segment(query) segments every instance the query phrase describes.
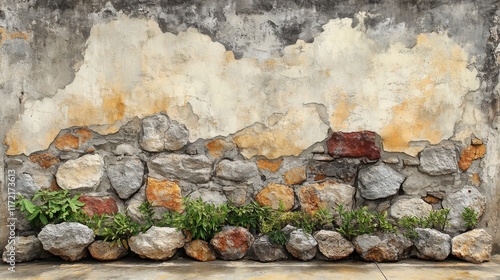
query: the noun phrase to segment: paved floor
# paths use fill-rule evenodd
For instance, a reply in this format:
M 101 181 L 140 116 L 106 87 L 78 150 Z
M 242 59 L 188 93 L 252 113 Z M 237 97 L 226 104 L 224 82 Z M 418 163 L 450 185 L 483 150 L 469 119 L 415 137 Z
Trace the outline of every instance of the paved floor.
M 134 259 L 127 259 L 119 261 L 106 263 L 91 261 L 86 261 L 75 263 L 48 261 L 41 261 L 16 264 L 16 272 L 10 272 L 7 265 L 0 266 L 0 279 L 48 279 L 52 280 L 103 279 L 219 279 L 229 280 L 250 279 L 256 280 L 265 279 L 275 280 L 294 279 L 300 280 L 327 279 L 366 279 L 370 280 L 399 279 L 409 280 L 420 279 L 500 279 L 500 255 L 495 255 L 491 262 L 476 265 L 456 260 L 450 260 L 443 262 L 431 262 L 410 259 L 396 263 L 381 263 L 377 264 L 350 260 L 333 262 L 319 261 L 306 262 L 292 261 L 273 263 L 261 263 L 249 261 L 242 261 L 230 262 L 218 261 L 203 263 L 184 259 L 165 262 L 156 262 Z

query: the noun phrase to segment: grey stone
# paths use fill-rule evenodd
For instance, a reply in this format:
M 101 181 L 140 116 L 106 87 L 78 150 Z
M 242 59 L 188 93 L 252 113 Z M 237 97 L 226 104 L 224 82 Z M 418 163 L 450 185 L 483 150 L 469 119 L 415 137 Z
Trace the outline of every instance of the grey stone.
M 201 198 L 204 202 L 209 203 L 216 205 L 219 205 L 226 204 L 228 200 L 227 200 L 226 196 L 222 194 L 218 191 L 213 191 L 206 189 L 197 189 L 188 196 L 192 199 L 196 199 Z
M 9 242 L 5 247 L 2 257 L 3 262 L 7 263 L 11 261 L 20 262 L 26 262 L 41 258 L 39 257 L 46 253 L 45 252 L 41 243 L 38 238 L 33 235 L 29 236 L 16 236 L 12 244 L 10 239 Z
M 95 240 L 88 248 L 89 252 L 94 259 L 101 261 L 109 261 L 116 260 L 120 259 L 124 257 L 128 254 L 128 250 L 124 246 L 119 243 L 113 243 L 101 240 Z
M 419 169 L 423 172 L 427 173 L 431 175 L 444 175 L 453 173 L 457 172 L 458 168 L 457 163 L 457 154 L 455 146 L 450 144 L 450 145 L 429 146 L 423 150 L 420 154 L 420 164 Z
M 442 203 L 443 208 L 446 208 L 450 210 L 448 216 L 449 220 L 449 224 L 446 228 L 446 232 L 454 233 L 466 230 L 465 223 L 462 216 L 462 211 L 463 213 L 465 207 L 471 208 L 479 213 L 479 217 L 483 216 L 486 206 L 486 197 L 479 192 L 475 187 L 467 186 L 454 193 L 447 194 Z
M 364 260 L 377 262 L 394 261 L 400 260 L 408 257 L 413 243 L 407 238 L 399 234 L 387 233 L 374 235 L 363 234 L 354 238 L 353 243 L 357 251 Z
M 313 234 L 315 240 L 317 241 L 319 250 L 327 259 L 332 260 L 337 260 L 347 258 L 353 252 L 355 248 L 353 244 L 342 236 L 341 234 L 335 231 L 325 230 L 321 230 Z
M 71 222 L 64 222 L 60 224 L 49 224 L 42 228 L 42 229 L 38 235 L 38 238 L 42 244 L 44 249 L 55 255 L 60 256 L 62 259 L 70 261 L 77 261 L 83 259 L 87 254 L 87 248 L 94 240 L 94 234 L 93 230 L 83 224 Z
M 244 257 L 247 252 L 251 247 L 255 239 L 253 236 L 246 228 L 240 227 L 226 226 L 211 239 L 210 243 L 213 247 L 222 260 L 238 260 Z
M 391 164 L 395 164 L 399 163 L 399 158 L 397 157 L 387 157 L 389 158 L 384 158 L 383 161 L 384 163 Z
M 207 182 L 211 179 L 212 173 L 212 162 L 206 155 L 198 155 L 192 156 L 181 154 L 160 154 L 160 155 L 153 157 L 148 163 L 149 176 L 157 178 L 172 180 L 185 180 L 189 182 L 198 184 Z
M 161 114 L 157 114 L 146 117 L 142 120 L 142 135 L 140 139 L 140 144 L 143 149 L 150 152 L 173 151 L 179 150 L 188 143 L 189 132 L 184 125 L 172 120 L 168 116 Z
M 252 246 L 253 255 L 255 256 L 255 260 L 262 262 L 271 262 L 275 261 L 286 260 L 288 257 L 287 251 L 283 245 L 275 244 L 272 243 L 267 235 L 263 235 L 258 237 L 255 241 Z
M 31 199 L 35 193 L 36 191 L 40 190 L 40 187 L 36 185 L 31 175 L 24 173 L 20 173 L 22 174 L 18 174 L 16 179 L 15 186 L 16 193 L 22 195 L 26 198 Z
M 388 166 L 384 164 L 377 164 L 361 170 L 359 172 L 359 190 L 362 197 L 370 200 L 388 197 L 397 194 L 403 181 L 404 181 L 405 177 Z
M 136 157 L 132 157 L 130 158 L 126 158 L 114 164 L 109 165 L 106 170 L 107 175 L 113 188 L 121 199 L 127 199 L 133 194 L 142 186 L 143 182 L 144 170 L 144 166 L 140 159 Z
M 476 263 L 480 263 L 491 260 L 492 246 L 492 236 L 483 229 L 475 229 L 468 232 L 455 236 L 452 240 L 452 255 L 469 262 Z
M 325 177 L 330 177 L 338 179 L 344 182 L 351 182 L 355 177 L 357 173 L 360 162 L 358 159 L 342 158 L 340 159 L 335 159 L 330 162 L 312 161 L 308 167 L 308 177 L 314 177 L 318 176 Z
M 239 182 L 247 180 L 258 175 L 258 170 L 257 166 L 254 162 L 237 160 L 235 161 L 226 160 L 222 160 L 216 167 L 216 176 L 225 180 L 234 181 Z
M 297 230 L 297 228 L 289 224 L 288 224 L 280 230 L 288 236 L 290 235 L 290 233 L 296 230 Z
M 223 189 L 224 193 L 228 200 L 229 201 L 234 205 L 238 207 L 245 205 L 247 201 L 247 192 L 248 186 L 246 185 L 235 185 L 231 186 L 227 186 L 223 187 Z
M 293 255 L 294 257 L 305 261 L 313 259 L 316 255 L 317 251 L 317 246 L 318 244 L 311 234 L 305 232 L 301 229 L 299 229 L 291 232 L 288 238 L 286 243 L 286 247 L 287 251 Z
M 127 200 L 125 204 L 126 210 L 126 214 L 130 217 L 135 221 L 141 223 L 145 222 L 142 214 L 139 209 L 140 205 L 144 202 L 146 201 L 145 188 L 143 185 L 137 193 L 128 200 Z
M 101 156 L 97 154 L 93 155 L 88 154 L 74 160 L 69 160 L 60 166 L 56 174 L 57 184 L 63 189 L 71 190 L 76 189 L 88 189 L 95 190 L 101 181 L 104 173 L 104 162 Z
M 129 245 L 131 250 L 142 258 L 146 258 L 156 260 L 166 260 L 172 257 L 177 251 L 177 249 L 182 248 L 185 244 L 185 237 L 182 232 L 175 228 L 165 227 L 159 227 L 153 226 L 145 232 L 129 238 Z
M 436 260 L 440 261 L 447 258 L 451 251 L 451 238 L 448 234 L 442 233 L 434 229 L 424 228 L 416 228 L 417 237 L 413 241 L 416 251 L 417 257 L 422 259 L 429 260 Z
M 427 192 L 432 191 L 439 191 L 448 190 L 453 187 L 454 183 L 454 179 L 451 175 L 445 176 L 432 176 L 416 172 L 418 173 L 409 174 L 404 182 L 403 181 L 402 188 L 406 195 L 414 195 L 425 196 Z
M 389 209 L 389 216 L 397 220 L 401 219 L 402 217 L 409 216 L 415 216 L 420 218 L 428 216 L 432 210 L 432 206 L 424 201 L 419 197 L 415 197 L 411 198 L 402 198 L 393 203 Z

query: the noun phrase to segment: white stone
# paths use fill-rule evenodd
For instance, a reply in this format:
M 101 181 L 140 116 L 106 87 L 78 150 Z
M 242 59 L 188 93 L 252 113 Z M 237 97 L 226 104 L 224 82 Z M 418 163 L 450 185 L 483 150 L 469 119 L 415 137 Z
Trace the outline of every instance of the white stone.
M 486 197 L 478 191 L 475 187 L 471 186 L 466 186 L 455 193 L 447 194 L 443 200 L 442 204 L 443 208 L 446 208 L 450 210 L 448 216 L 449 220 L 449 224 L 446 228 L 446 231 L 454 233 L 466 230 L 465 222 L 462 216 L 462 212 L 464 211 L 464 208 L 468 207 L 474 210 L 478 213 L 479 219 L 483 214 L 486 207 Z
M 94 240 L 94 234 L 93 230 L 83 224 L 71 222 L 65 222 L 58 224 L 49 224 L 42 228 L 42 229 L 38 235 L 38 238 L 42 244 L 44 249 L 55 255 L 59 256 L 65 260 L 76 261 L 83 259 L 87 254 L 87 248 Z
M 94 190 L 99 184 L 104 173 L 104 162 L 101 156 L 97 154 L 92 155 L 88 154 L 74 160 L 69 160 L 60 166 L 56 174 L 57 183 L 61 188 L 70 190 L 75 189 L 90 189 Z
M 412 198 L 403 198 L 399 199 L 394 203 L 393 203 L 389 209 L 389 213 L 390 217 L 394 218 L 397 220 L 403 217 L 408 216 L 414 216 L 420 218 L 426 217 L 433 210 L 432 206 L 424 201 L 419 197 L 414 197 Z
M 183 247 L 185 243 L 185 236 L 178 229 L 166 227 L 160 227 L 152 226 L 147 232 L 130 237 L 129 242 L 130 249 L 141 257 L 156 260 L 166 260 L 172 257 L 178 249 Z

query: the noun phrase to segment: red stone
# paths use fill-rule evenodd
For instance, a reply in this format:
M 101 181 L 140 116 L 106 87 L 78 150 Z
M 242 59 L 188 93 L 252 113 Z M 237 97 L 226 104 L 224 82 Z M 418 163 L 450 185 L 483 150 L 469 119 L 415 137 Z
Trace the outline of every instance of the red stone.
M 364 157 L 371 160 L 375 160 L 380 158 L 380 150 L 376 143 L 376 133 L 369 131 L 362 131 L 358 132 L 353 132 L 349 133 L 339 132 L 334 132 L 330 139 L 327 141 L 328 153 L 332 156 L 337 158 L 344 157 L 360 158 Z
M 86 204 L 82 209 L 86 212 L 87 215 L 92 216 L 95 214 L 99 215 L 106 214 L 112 214 L 118 212 L 118 207 L 115 200 L 110 197 L 101 197 L 85 196 L 81 196 L 78 200 Z

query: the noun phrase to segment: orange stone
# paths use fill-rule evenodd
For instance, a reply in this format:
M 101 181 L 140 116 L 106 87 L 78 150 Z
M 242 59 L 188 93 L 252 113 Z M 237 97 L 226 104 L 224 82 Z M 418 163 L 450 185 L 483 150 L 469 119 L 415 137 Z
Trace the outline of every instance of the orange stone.
M 430 204 L 436 204 L 440 202 L 441 200 L 433 196 L 429 195 L 428 195 L 423 198 L 424 201 Z
M 69 134 L 65 134 L 61 136 L 56 138 L 55 143 L 55 147 L 60 150 L 65 151 L 75 150 L 78 149 L 79 145 L 79 138 L 73 135 Z
M 283 176 L 287 185 L 296 185 L 300 184 L 306 180 L 306 168 L 304 167 L 295 167 L 286 172 Z
M 473 173 L 471 179 L 472 184 L 477 187 L 480 185 L 481 181 L 481 179 L 478 173 Z
M 80 143 L 83 144 L 89 141 L 92 137 L 92 132 L 89 130 L 85 128 L 83 128 L 76 130 L 75 133 L 76 134 L 80 137 Z
M 216 139 L 206 144 L 206 146 L 209 152 L 212 156 L 217 158 L 223 156 L 224 152 L 228 151 L 234 148 L 234 144 L 228 142 L 223 139 Z
M 462 171 L 466 171 L 470 166 L 473 160 L 475 160 L 484 157 L 484 156 L 486 152 L 486 148 L 484 144 L 479 144 L 481 145 L 471 145 L 465 148 L 462 152 L 459 162 L 459 166 Z
M 321 208 L 321 202 L 314 185 L 309 185 L 302 187 L 302 188 L 299 193 L 299 195 L 301 203 L 301 210 L 309 214 L 313 214 L 318 210 Z
M 270 183 L 263 189 L 258 193 L 256 197 L 256 201 L 262 206 L 268 206 L 276 210 L 280 209 L 280 204 L 282 204 L 284 208 L 283 211 L 288 211 L 292 209 L 294 205 L 295 199 L 293 189 L 285 185 L 276 184 L 274 183 Z
M 50 153 L 45 153 L 43 154 L 31 155 L 29 159 L 30 159 L 31 162 L 36 163 L 43 168 L 46 169 L 55 164 L 60 162 L 59 159 Z
M 165 180 L 159 180 L 148 176 L 148 180 L 146 190 L 146 197 L 148 201 L 152 203 L 152 206 L 161 206 L 179 213 L 183 211 L 182 204 L 181 188 L 179 186 L 176 182 Z
M 269 170 L 271 172 L 275 173 L 280 167 L 283 161 L 283 158 L 281 158 L 277 160 L 274 160 L 260 159 L 256 161 L 258 168 L 262 170 L 263 169 Z

